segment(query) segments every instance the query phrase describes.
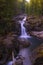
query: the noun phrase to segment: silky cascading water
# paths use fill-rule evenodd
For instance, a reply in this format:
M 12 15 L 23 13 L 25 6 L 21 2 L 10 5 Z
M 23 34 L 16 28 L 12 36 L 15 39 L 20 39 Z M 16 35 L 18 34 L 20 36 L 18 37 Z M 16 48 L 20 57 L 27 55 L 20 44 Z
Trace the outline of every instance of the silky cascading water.
M 20 38 L 31 38 L 31 36 L 29 35 L 27 35 L 26 28 L 24 26 L 27 16 L 26 18 L 26 15 L 22 21 L 20 21 L 21 27 L 21 33 Z

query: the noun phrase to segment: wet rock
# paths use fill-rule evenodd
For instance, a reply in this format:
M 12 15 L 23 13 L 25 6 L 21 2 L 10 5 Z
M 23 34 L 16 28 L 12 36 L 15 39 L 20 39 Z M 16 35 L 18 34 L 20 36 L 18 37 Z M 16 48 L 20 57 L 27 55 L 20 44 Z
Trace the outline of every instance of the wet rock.
M 19 51 L 19 48 L 18 37 L 17 35 L 9 33 L 11 34 L 7 35 L 7 36 L 3 41 L 3 43 L 6 47 L 8 51 L 8 53 L 11 53 L 11 55 L 13 50 L 15 52 L 15 56 Z
M 20 45 L 20 49 L 23 48 L 29 47 L 31 43 L 27 40 L 29 39 L 21 38 L 19 38 L 18 40 Z
M 42 43 L 36 48 L 32 50 L 34 51 L 31 51 L 30 60 L 31 58 L 32 65 L 38 65 L 42 64 L 43 65 L 43 59 L 40 58 L 43 58 L 43 43 Z M 39 59 L 40 59 L 40 60 L 39 61 Z M 37 61 L 38 61 L 38 62 L 37 63 Z M 42 61 L 42 62 L 41 63 L 41 61 Z
M 14 17 L 13 20 L 14 20 L 18 21 L 23 19 L 25 15 L 26 17 L 26 14 L 25 14 L 21 14 L 19 15 Z
M 25 58 L 23 56 L 19 55 L 16 59 L 16 60 L 15 64 L 12 65 L 23 65 L 23 61 Z
M 43 21 L 42 17 L 37 17 L 39 16 L 35 17 L 35 16 L 30 17 L 32 16 L 28 17 L 27 16 L 27 20 L 24 25 L 26 27 L 27 31 L 33 30 L 36 31 L 42 31 L 43 29 Z
M 5 43 L 6 47 L 8 47 L 12 46 L 13 43 L 12 40 L 15 40 L 17 36 L 16 35 L 12 35 L 11 33 L 9 34 L 4 38 L 3 43 L 4 45 Z
M 12 30 L 16 33 L 14 34 L 20 35 L 21 33 L 21 26 L 20 21 L 22 21 L 24 17 L 24 15 L 20 15 L 16 17 L 12 20 Z
M 33 31 L 29 33 L 33 36 L 39 37 L 37 38 L 43 39 L 43 31 L 38 32 L 40 31 Z

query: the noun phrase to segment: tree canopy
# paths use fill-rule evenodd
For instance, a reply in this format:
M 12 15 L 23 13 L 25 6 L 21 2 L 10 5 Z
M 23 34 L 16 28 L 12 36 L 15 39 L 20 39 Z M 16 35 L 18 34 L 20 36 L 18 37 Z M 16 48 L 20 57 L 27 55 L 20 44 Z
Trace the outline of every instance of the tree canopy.
M 8 30 L 8 28 L 12 29 L 10 28 L 12 24 L 11 21 L 13 17 L 17 15 L 23 13 L 21 14 L 26 13 L 28 15 L 43 15 L 43 0 L 30 0 L 30 2 L 26 2 L 26 0 L 0 0 L 0 24 L 1 22 L 0 27 L 0 31 L 4 31 L 3 30 L 7 28 Z M 1 33 L 2 33 L 3 32 L 1 32 Z

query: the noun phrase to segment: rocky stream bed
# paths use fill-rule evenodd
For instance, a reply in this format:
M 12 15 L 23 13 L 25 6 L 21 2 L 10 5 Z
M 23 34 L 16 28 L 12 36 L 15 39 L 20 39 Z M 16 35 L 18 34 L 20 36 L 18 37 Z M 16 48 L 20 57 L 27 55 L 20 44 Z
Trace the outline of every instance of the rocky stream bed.
M 6 65 L 6 63 L 12 60 L 12 51 L 14 52 L 14 56 L 16 58 L 18 56 L 19 52 L 22 53 L 22 51 L 20 51 L 21 50 L 25 48 L 27 49 L 28 48 L 28 52 L 29 54 L 26 54 L 29 55 L 33 49 L 35 49 L 36 47 L 43 43 L 43 16 L 40 18 L 40 17 L 36 17 L 34 16 L 32 17 L 31 15 L 30 17 L 27 17 L 27 20 L 25 22 L 24 26 L 26 28 L 27 34 L 29 34 L 31 36 L 31 38 L 25 39 L 23 38 L 23 39 L 20 39 L 19 36 L 21 35 L 21 27 L 20 26 L 19 20 L 21 20 L 22 21 L 23 18 L 24 18 L 24 16 L 20 17 L 17 19 L 17 18 L 13 19 L 13 22 L 12 25 L 13 27 L 17 28 L 14 30 L 14 28 L 13 28 L 13 31 L 8 33 L 7 35 L 4 35 L 4 36 L 0 36 L 0 58 L 1 60 L 0 60 L 0 65 Z M 26 60 L 24 62 L 26 61 L 28 63 L 28 61 Z M 31 64 L 28 64 L 28 65 L 31 65 Z M 27 50 L 26 53 L 27 53 Z M 26 65 L 26 64 L 23 64 Z M 28 59 L 28 60 L 30 60 Z M 16 21 L 16 22 L 15 21 Z M 22 54 L 21 54 L 22 55 Z M 26 57 L 27 58 L 27 57 Z M 29 61 L 30 62 L 30 61 Z

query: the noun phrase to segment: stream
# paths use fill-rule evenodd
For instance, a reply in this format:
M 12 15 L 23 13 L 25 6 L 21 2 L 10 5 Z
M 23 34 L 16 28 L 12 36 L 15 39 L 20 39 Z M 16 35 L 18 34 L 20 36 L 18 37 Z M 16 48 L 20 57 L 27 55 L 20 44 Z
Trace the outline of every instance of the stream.
M 35 38 L 37 37 L 32 37 L 29 35 L 27 35 L 25 27 L 23 26 L 26 20 L 26 15 L 22 21 L 20 21 L 21 27 L 21 35 L 18 37 L 27 39 L 28 37 L 28 41 L 29 40 L 31 44 L 30 47 L 26 48 L 24 48 L 20 50 L 18 55 L 22 55 L 22 56 L 26 58 L 23 60 L 23 65 L 32 65 L 32 63 L 29 56 L 31 55 L 31 51 L 34 49 L 43 42 L 42 40 Z M 13 60 L 8 62 L 7 65 L 14 65 L 12 64 L 14 60 L 14 64 L 15 62 L 15 58 L 13 56 L 14 59 Z

